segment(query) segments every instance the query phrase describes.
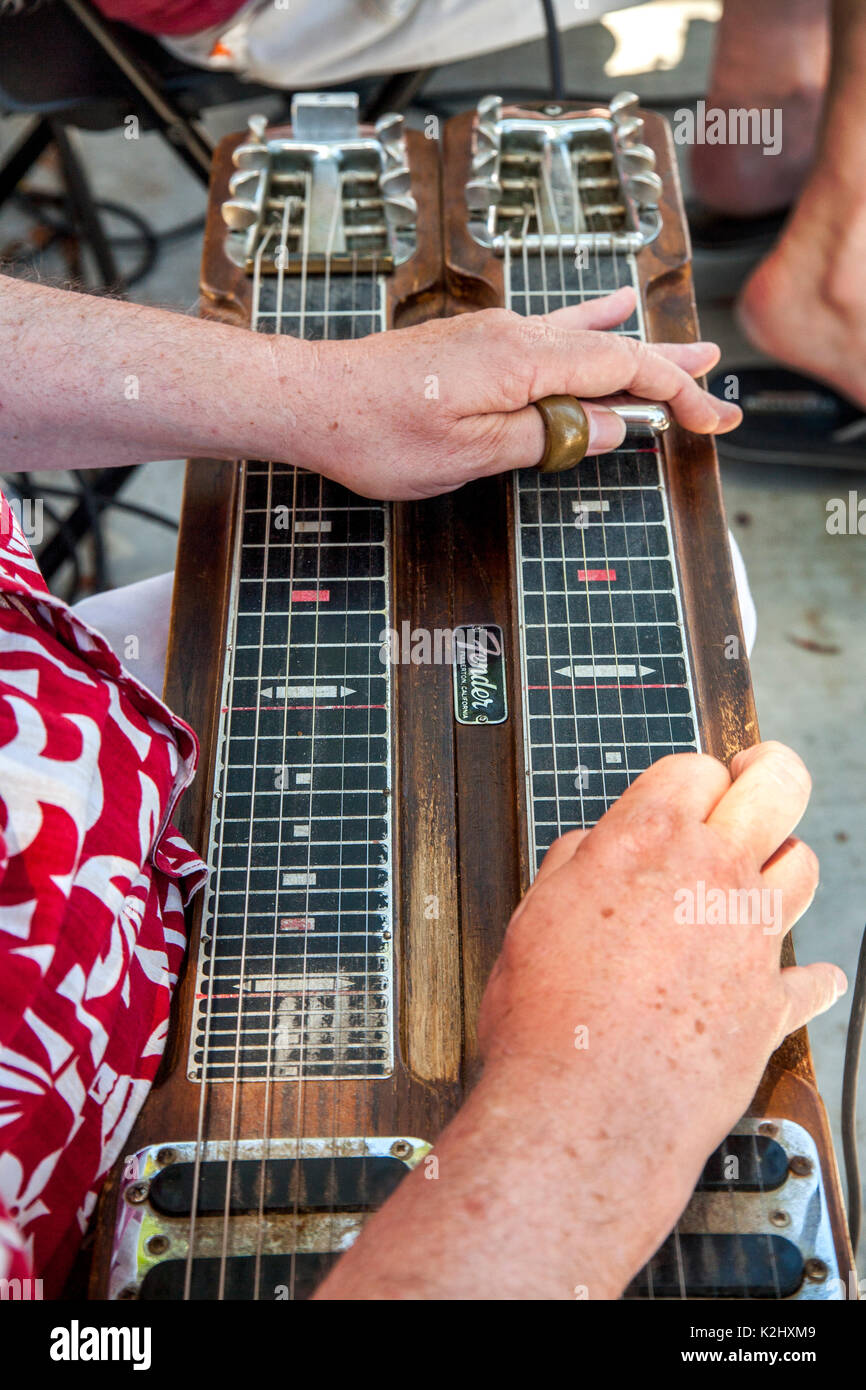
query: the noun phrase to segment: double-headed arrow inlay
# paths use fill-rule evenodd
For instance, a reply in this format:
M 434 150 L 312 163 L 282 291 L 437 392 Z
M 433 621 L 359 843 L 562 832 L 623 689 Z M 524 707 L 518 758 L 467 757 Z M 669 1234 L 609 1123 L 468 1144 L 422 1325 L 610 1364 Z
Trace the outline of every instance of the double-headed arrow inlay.
M 635 677 L 653 673 L 654 669 L 640 664 L 615 663 L 603 664 L 596 663 L 577 665 L 570 665 L 560 668 L 556 668 L 556 673 L 574 678 L 607 678 Z

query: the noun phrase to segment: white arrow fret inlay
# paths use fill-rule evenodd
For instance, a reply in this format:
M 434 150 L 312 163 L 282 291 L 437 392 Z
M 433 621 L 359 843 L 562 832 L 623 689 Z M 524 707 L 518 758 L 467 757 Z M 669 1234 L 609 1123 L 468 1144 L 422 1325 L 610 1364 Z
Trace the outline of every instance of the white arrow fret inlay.
M 600 664 L 594 663 L 587 665 L 579 665 L 556 668 L 556 674 L 567 676 L 574 678 L 583 677 L 595 678 L 600 677 L 633 677 L 640 675 L 653 673 L 654 669 L 642 665 L 614 663 L 610 664 Z
M 288 699 L 299 698 L 328 698 L 332 699 L 356 693 L 353 688 L 342 686 L 292 686 L 288 687 L 270 687 L 262 688 L 261 693 L 262 698 Z

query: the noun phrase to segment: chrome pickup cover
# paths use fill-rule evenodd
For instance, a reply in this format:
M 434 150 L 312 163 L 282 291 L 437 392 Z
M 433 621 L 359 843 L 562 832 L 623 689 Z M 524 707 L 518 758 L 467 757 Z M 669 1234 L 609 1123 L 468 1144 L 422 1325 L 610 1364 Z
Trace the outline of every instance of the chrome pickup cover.
M 353 1243 L 372 1207 L 365 1199 L 352 1203 L 344 1190 L 331 1201 L 314 1198 L 314 1209 L 291 1193 L 278 1205 L 267 1194 L 251 1208 L 247 1199 L 237 1204 L 247 1209 L 226 1216 L 225 1210 L 202 1210 L 202 1198 L 193 1228 L 194 1265 L 247 1262 L 256 1281 L 250 1296 L 265 1299 L 280 1297 L 267 1283 L 269 1265 L 275 1257 L 318 1255 L 335 1257 Z M 140 1298 L 146 1277 L 162 1263 L 181 1267 L 181 1288 L 190 1251 L 190 1213 L 169 1215 L 156 1189 L 160 1176 L 175 1166 L 195 1165 L 197 1146 L 194 1142 L 168 1142 L 147 1147 L 125 1158 L 109 1278 L 109 1299 Z M 407 1173 L 430 1154 L 431 1144 L 404 1135 L 370 1138 L 363 1137 L 212 1141 L 202 1144 L 197 1187 L 202 1192 L 200 1174 L 205 1165 L 257 1165 L 264 1174 L 266 1165 L 335 1162 L 335 1166 L 355 1162 L 361 1182 L 372 1167 L 398 1164 Z M 254 1267 L 264 1261 L 265 1273 L 257 1276 Z M 394 1186 L 393 1175 L 385 1185 Z

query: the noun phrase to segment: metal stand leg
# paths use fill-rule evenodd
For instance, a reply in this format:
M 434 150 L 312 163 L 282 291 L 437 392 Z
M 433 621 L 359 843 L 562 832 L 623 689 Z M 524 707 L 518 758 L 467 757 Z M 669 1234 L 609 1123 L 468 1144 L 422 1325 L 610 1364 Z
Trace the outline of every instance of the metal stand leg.
M 0 167 L 0 207 L 14 193 L 18 185 L 54 138 L 50 124 L 45 118 L 32 121 L 26 128 L 22 136 Z
M 69 199 L 73 219 L 80 231 L 82 240 L 90 247 L 96 260 L 102 282 L 107 290 L 114 292 L 122 288 L 122 280 L 114 256 L 100 220 L 83 166 L 72 147 L 68 133 L 59 122 L 51 122 L 53 140 L 58 150 L 64 182 Z

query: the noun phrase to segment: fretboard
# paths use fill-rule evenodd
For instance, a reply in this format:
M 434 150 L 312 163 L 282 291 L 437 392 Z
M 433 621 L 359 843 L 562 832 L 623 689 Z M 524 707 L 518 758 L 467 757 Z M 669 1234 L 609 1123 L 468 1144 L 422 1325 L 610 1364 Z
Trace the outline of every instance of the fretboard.
M 664 479 L 658 447 L 649 435 L 642 443 L 584 460 L 575 470 L 551 476 L 526 469 L 515 476 L 525 757 L 531 842 L 536 868 L 553 841 L 566 830 L 593 825 L 641 771 L 664 755 L 698 748 L 697 723 Z M 510 307 L 520 313 L 543 313 L 636 282 L 633 258 L 598 254 L 581 266 L 569 255 L 505 258 Z M 644 336 L 639 310 L 617 331 Z
M 195 1079 L 228 1080 L 384 1076 L 393 1069 L 391 876 L 390 667 L 379 658 L 390 615 L 388 506 L 356 496 L 316 474 L 277 464 L 249 462 L 242 466 L 237 545 L 231 584 L 230 631 L 221 708 L 210 854 L 211 877 L 204 920 L 190 1073 Z M 254 322 L 260 331 L 286 332 L 310 338 L 359 337 L 383 327 L 384 288 L 381 277 L 365 276 L 280 276 L 254 281 Z

